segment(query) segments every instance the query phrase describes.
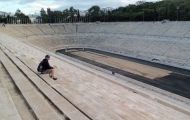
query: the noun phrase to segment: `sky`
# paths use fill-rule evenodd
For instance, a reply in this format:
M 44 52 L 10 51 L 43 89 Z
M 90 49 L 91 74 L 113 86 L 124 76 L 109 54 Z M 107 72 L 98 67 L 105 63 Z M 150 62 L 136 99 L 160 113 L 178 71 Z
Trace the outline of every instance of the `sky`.
M 30 14 L 39 13 L 42 7 L 43 8 L 46 10 L 48 7 L 52 9 L 50 10 L 61 10 L 61 11 L 72 6 L 76 9 L 85 10 L 89 9 L 91 6 L 96 5 L 100 6 L 101 8 L 108 7 L 116 8 L 122 6 L 126 6 L 130 4 L 134 4 L 137 3 L 135 2 L 140 0 L 1 0 L 0 0 L 0 11 L 9 12 L 13 13 L 14 14 L 17 9 L 18 9 L 22 10 L 20 11 L 27 15 Z M 145 1 L 150 1 L 154 2 L 159 0 L 147 0 Z

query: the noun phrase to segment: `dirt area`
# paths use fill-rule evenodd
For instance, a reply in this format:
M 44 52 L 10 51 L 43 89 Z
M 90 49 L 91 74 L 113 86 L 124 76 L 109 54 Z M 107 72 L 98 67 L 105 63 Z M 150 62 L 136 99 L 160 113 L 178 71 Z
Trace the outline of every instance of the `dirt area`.
M 190 98 L 190 76 L 188 75 L 190 71 L 185 70 L 167 66 L 162 65 L 145 61 L 141 60 L 134 59 L 123 56 L 118 55 L 100 51 L 89 49 L 82 50 L 80 49 L 74 49 L 66 52 L 64 51 L 66 50 L 62 50 L 56 51 L 61 53 L 80 60 L 100 67 L 111 71 L 134 79 L 160 88 L 174 93 L 185 97 Z

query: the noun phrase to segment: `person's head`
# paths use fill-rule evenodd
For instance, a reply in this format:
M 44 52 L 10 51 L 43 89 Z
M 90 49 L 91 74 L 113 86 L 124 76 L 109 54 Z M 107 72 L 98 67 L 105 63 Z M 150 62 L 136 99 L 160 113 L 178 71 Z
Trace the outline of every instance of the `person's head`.
M 51 58 L 49 57 L 51 56 L 47 55 L 46 54 L 45 59 L 49 60 Z

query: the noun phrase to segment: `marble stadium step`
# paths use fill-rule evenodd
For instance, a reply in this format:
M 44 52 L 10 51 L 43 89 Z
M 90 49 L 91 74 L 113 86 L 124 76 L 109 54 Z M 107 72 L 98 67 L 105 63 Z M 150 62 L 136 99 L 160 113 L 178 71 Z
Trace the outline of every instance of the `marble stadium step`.
M 9 93 L 3 81 L 4 81 L 8 79 L 4 79 L 0 77 L 0 120 L 21 120 L 21 118 L 15 106 L 10 94 Z M 2 72 L 1 69 L 0 72 Z M 1 62 L 0 64 L 2 64 Z
M 27 79 L 10 60 L 6 57 L 4 53 L 0 50 L 0 54 L 1 58 L 0 59 L 8 72 L 21 92 L 23 96 L 29 105 L 32 109 L 36 117 L 36 119 L 43 120 L 53 120 L 51 119 L 58 120 L 62 120 L 62 119 L 53 109 L 44 99 L 40 94 L 31 84 Z
M 171 109 L 158 103 L 148 99 L 143 99 L 147 97 L 142 97 L 137 95 L 130 92 L 124 91 L 126 90 L 120 91 L 116 91 L 111 87 L 110 83 L 107 85 L 109 83 L 106 83 L 107 86 L 109 86 L 109 87 L 111 91 L 110 92 L 114 90 L 114 91 L 120 93 L 125 93 L 121 95 L 118 97 L 123 98 L 127 93 L 127 96 L 122 100 L 126 101 L 131 105 L 135 102 L 133 101 L 138 101 L 138 103 L 136 104 L 141 110 L 146 111 L 145 114 L 148 113 L 150 113 L 146 115 L 153 115 L 145 118 L 149 119 L 152 119 L 153 117 L 156 119 L 162 118 L 167 120 L 172 118 L 178 120 L 181 116 L 181 119 L 185 119 L 185 115 L 178 112 Z M 76 81 L 73 85 L 72 82 L 74 82 L 74 79 L 73 79 L 69 77 L 67 79 L 63 79 L 63 83 L 61 84 L 60 80 L 56 81 L 60 84 L 58 84 L 51 79 L 47 79 L 50 78 L 46 75 L 42 75 L 42 79 L 46 79 L 45 80 L 48 84 L 52 85 L 51 87 L 53 88 L 62 95 L 65 96 L 67 95 L 68 98 L 72 100 L 73 98 L 74 100 L 74 94 L 80 94 L 79 95 L 75 95 L 80 99 L 84 99 L 85 98 L 81 98 L 81 94 L 78 93 L 82 92 L 81 91 L 79 92 L 76 91 L 75 87 L 77 87 L 78 79 L 76 79 Z M 116 113 L 122 116 L 122 117 L 131 119 L 134 118 L 140 120 L 139 116 L 140 116 L 142 120 L 144 120 L 145 119 L 143 113 L 137 113 L 138 110 L 135 111 L 127 109 L 131 107 L 130 106 L 126 109 L 125 110 L 123 103 L 122 105 L 118 105 L 117 108 L 123 108 L 119 111 L 114 109 Z M 101 94 L 103 97 L 107 96 L 109 101 L 106 102 L 110 103 L 111 101 L 111 106 L 113 106 L 117 105 L 118 102 L 115 102 L 113 98 L 114 95 L 113 94 L 107 95 L 110 93 L 108 92 L 107 91 L 105 95 L 104 92 L 101 92 Z M 26 60 L 28 66 L 34 71 L 36 71 L 36 68 L 37 64 L 31 63 L 30 58 L 28 58 L 29 61 Z M 91 82 L 85 86 L 96 88 L 96 90 L 100 92 L 100 89 L 97 89 L 101 87 L 94 86 L 90 85 L 92 84 Z M 95 83 L 98 83 L 102 85 L 106 85 L 104 80 L 99 81 L 97 80 L 102 78 L 98 78 Z M 144 107 L 140 107 L 145 100 L 149 107 L 142 109 Z M 90 111 L 92 115 L 96 112 L 88 110 L 87 107 L 89 106 L 83 106 L 84 110 L 85 108 L 89 113 Z M 84 92 L 86 93 L 82 93 L 82 95 L 84 94 L 88 97 L 84 97 L 87 98 L 92 97 L 93 100 L 95 98 L 91 96 L 89 96 L 88 92 Z M 106 113 L 106 117 L 111 114 L 107 113 L 106 112 L 99 109 L 98 113 L 99 112 Z M 91 75 L 88 75 L 87 79 L 85 81 L 89 81 L 89 79 L 93 79 Z M 103 119 L 103 117 L 105 116 L 98 116 L 94 119 Z M 72 94 L 71 93 L 67 94 L 67 93 L 66 89 L 71 90 Z M 74 86 L 67 87 L 67 84 L 70 84 Z M 132 99 L 131 101 L 127 101 L 127 98 L 131 98 Z M 112 119 L 114 119 L 118 119 L 118 117 L 116 115 L 115 118 L 113 118 L 111 115 Z M 27 58 L 28 56 L 22 57 L 18 58 L 22 61 L 20 58 Z M 77 71 L 76 70 L 72 68 L 71 72 Z M 134 112 L 136 115 L 137 116 L 131 116 Z M 19 49 L 18 53 L 18 55 L 20 54 L 19 51 L 23 51 Z M 77 77 L 80 77 L 79 73 L 78 75 L 77 73 Z M 95 106 L 95 108 L 98 108 L 100 106 Z M 95 92 L 91 92 L 92 95 Z M 56 63 L 57 65 L 61 63 Z M 187 119 L 188 120 L 189 117 L 186 117 Z M 81 81 L 84 81 L 84 80 L 81 79 Z M 154 109 L 149 109 L 149 108 L 153 108 Z M 9 51 L 5 51 L 6 53 Z M 80 86 L 84 86 L 83 84 Z M 98 94 L 96 93 L 96 95 L 100 95 Z M 159 115 L 157 114 L 155 113 L 159 113 Z M 68 66 L 70 67 L 72 67 L 73 66 Z M 118 90 L 118 86 L 117 89 L 115 90 Z M 101 103 L 100 101 L 97 102 Z M 28 53 L 28 51 L 25 52 Z M 37 61 L 37 59 L 34 60 Z M 68 67 L 67 66 L 63 66 L 66 67 Z M 87 87 L 83 88 L 86 89 L 86 88 Z M 84 73 L 87 74 L 89 73 Z M 90 102 L 92 101 L 87 101 Z M 92 104 L 95 105 L 97 104 Z M 111 110 L 113 109 L 108 109 Z M 121 112 L 124 111 L 126 112 Z M 65 83 L 65 87 L 64 85 Z M 77 100 L 74 101 L 77 101 L 78 99 Z
M 86 104 L 84 99 L 79 99 L 83 96 L 80 97 L 78 97 L 84 93 L 79 92 L 74 86 L 72 88 L 69 84 L 69 83 L 62 81 L 57 80 L 57 82 L 52 80 L 53 79 L 50 79 L 48 75 L 40 75 L 41 78 L 54 89 L 60 94 L 66 98 L 74 104 L 77 108 L 82 109 L 84 113 L 88 115 L 90 118 L 94 119 L 101 118 L 105 120 L 110 120 L 104 116 L 102 111 L 101 114 L 99 114 L 97 113 L 101 111 L 97 111 L 95 107 L 87 105 Z M 34 67 L 38 64 L 36 64 L 30 61 L 30 63 L 28 63 L 29 61 L 21 57 L 18 58 L 24 63 L 31 69 L 32 69 L 34 72 L 36 68 Z M 113 114 L 109 116 L 114 116 Z M 67 79 L 66 77 L 65 79 Z M 111 118 L 109 119 L 111 120 Z
M 42 78 L 50 85 L 54 88 L 61 94 L 64 96 L 65 96 L 72 100 L 72 98 L 75 98 L 72 95 L 73 93 L 78 94 L 82 94 L 80 93 L 75 93 L 78 91 L 73 89 L 75 88 L 74 85 L 72 89 L 67 87 L 67 84 L 70 84 L 66 82 L 62 83 L 63 81 L 59 82 L 61 81 L 57 82 L 60 83 L 62 86 L 58 85 L 60 84 L 55 84 L 55 82 L 51 80 L 47 79 L 49 78 L 48 75 L 42 75 Z M 29 61 L 26 59 L 22 57 L 19 57 L 19 59 L 25 63 L 30 68 L 34 71 L 35 71 L 37 64 L 33 63 L 34 62 Z M 148 97 L 152 97 L 154 100 L 154 97 L 150 95 L 147 95 L 145 92 L 144 94 L 142 89 L 141 93 L 142 92 L 141 94 L 143 94 L 142 96 Z M 163 103 L 167 106 L 172 104 L 166 101 Z M 162 99 L 160 102 L 160 99 L 155 99 L 159 101 L 159 103 L 164 101 Z M 134 89 L 131 85 L 132 89 L 133 92 L 135 90 L 135 86 Z M 88 107 L 89 110 L 90 108 L 93 112 L 93 108 Z M 184 110 L 184 108 L 179 108 L 182 109 L 178 111 Z M 171 108 L 172 108 L 179 109 L 174 107 L 173 108 L 173 104 Z M 72 102 L 77 104 L 77 102 L 75 101 Z M 69 93 L 67 93 L 67 91 L 72 91 Z M 185 111 L 182 112 L 186 113 L 186 109 Z M 91 116 L 95 118 L 97 117 L 93 116 Z M 139 92 L 139 90 L 135 91 L 138 92 Z M 63 85 L 65 87 L 62 87 Z M 65 79 L 67 79 L 66 77 Z M 175 104 L 174 106 L 176 106 Z M 96 113 L 95 111 L 94 113 Z M 89 97 L 89 94 L 88 95 Z M 188 115 L 188 112 L 187 113 Z
M 64 98 L 53 89 L 45 82 L 38 76 L 25 65 L 11 53 L 10 52 L 6 52 L 6 53 L 9 57 L 19 68 L 37 87 L 56 107 L 70 119 L 73 120 L 87 120 L 91 119 L 87 117 L 77 109 L 70 103 Z M 53 83 L 56 84 L 58 84 L 51 79 L 51 81 L 50 78 L 46 78 Z

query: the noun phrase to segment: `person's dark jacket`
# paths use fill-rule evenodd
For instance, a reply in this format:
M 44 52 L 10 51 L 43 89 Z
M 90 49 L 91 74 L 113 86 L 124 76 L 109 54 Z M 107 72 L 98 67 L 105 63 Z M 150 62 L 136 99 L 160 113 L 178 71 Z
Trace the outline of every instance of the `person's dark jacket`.
M 47 59 L 43 59 L 42 64 L 42 71 L 44 71 L 48 69 L 52 69 L 54 68 L 50 66 L 48 60 Z

